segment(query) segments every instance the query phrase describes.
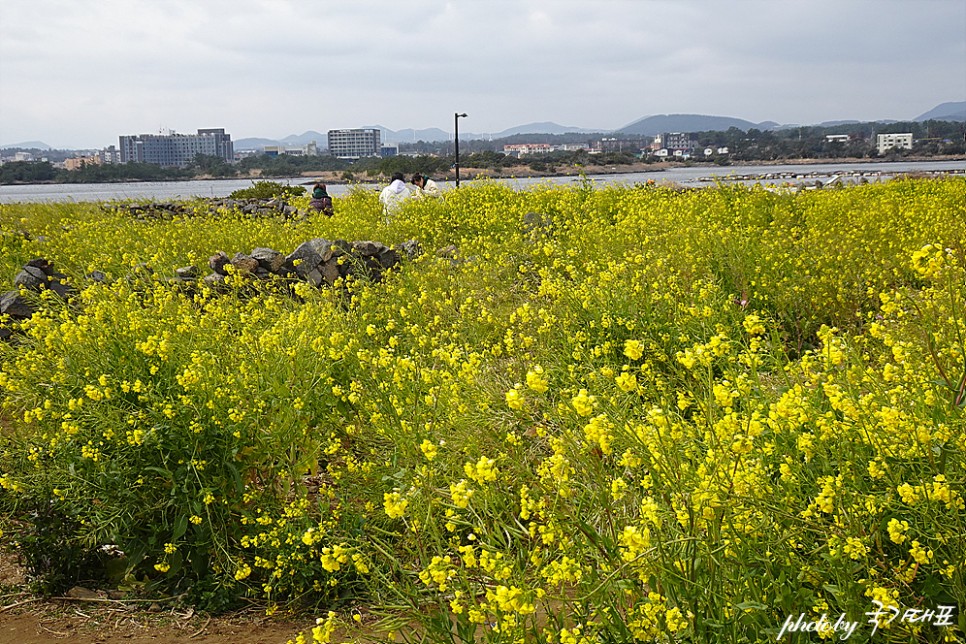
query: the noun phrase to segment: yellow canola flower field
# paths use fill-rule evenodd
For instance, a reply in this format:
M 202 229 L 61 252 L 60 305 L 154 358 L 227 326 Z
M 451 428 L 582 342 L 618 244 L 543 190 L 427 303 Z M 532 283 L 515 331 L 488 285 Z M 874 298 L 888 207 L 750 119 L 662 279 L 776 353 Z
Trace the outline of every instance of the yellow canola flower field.
M 0 290 L 8 291 L 25 261 L 44 256 L 78 291 L 66 303 L 48 291 L 22 294 L 38 308 L 28 320 L 0 320 L 14 334 L 0 346 L 0 531 L 45 592 L 60 593 L 81 579 L 175 594 L 211 611 L 256 599 L 269 610 L 311 608 L 327 616 L 305 640 L 328 641 L 337 630 L 355 638 L 474 642 L 774 642 L 788 618 L 817 623 L 843 615 L 871 633 L 867 612 L 884 608 L 877 635 L 893 642 L 963 639 L 966 447 L 966 179 L 914 179 L 795 193 L 734 185 L 684 191 L 656 186 L 511 188 L 486 181 L 409 205 L 387 223 L 374 193 L 359 189 L 336 201 L 336 216 L 291 222 L 226 211 L 142 222 L 110 204 L 0 205 Z M 319 290 L 302 283 L 231 276 L 225 289 L 168 281 L 180 265 L 206 265 L 209 255 L 270 247 L 285 253 L 314 237 L 395 243 L 418 238 L 425 252 L 372 283 L 358 279 Z M 107 275 L 103 283 L 84 277 L 96 269 Z M 826 623 L 819 637 L 841 637 Z

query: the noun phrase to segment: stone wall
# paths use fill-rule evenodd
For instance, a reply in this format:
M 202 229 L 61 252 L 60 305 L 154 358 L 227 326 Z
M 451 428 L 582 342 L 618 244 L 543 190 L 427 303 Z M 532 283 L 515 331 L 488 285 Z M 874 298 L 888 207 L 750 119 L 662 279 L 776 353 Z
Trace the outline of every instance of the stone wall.
M 413 258 L 420 253 L 418 242 L 411 240 L 391 248 L 379 242 L 334 240 L 316 238 L 302 243 L 288 256 L 269 248 L 255 248 L 249 253 L 237 253 L 230 257 L 224 251 L 210 257 L 208 264 L 211 271 L 204 279 L 204 283 L 217 284 L 224 281 L 230 271 L 260 279 L 267 279 L 273 276 L 286 277 L 296 277 L 314 286 L 333 285 L 337 280 L 351 275 L 376 282 L 380 281 L 384 272 L 399 264 L 402 257 Z M 196 279 L 197 267 L 185 267 L 176 271 L 181 279 Z
M 277 278 L 304 281 L 316 287 L 331 286 L 349 277 L 377 282 L 381 280 L 385 272 L 396 266 L 404 259 L 413 259 L 422 252 L 417 240 L 406 241 L 391 248 L 379 242 L 316 239 L 305 241 L 287 255 L 270 248 L 258 247 L 247 253 L 238 252 L 231 256 L 222 251 L 210 257 L 208 264 L 209 273 L 203 279 L 197 266 L 187 266 L 176 269 L 171 282 L 188 284 L 200 282 L 215 287 L 224 283 L 228 275 L 233 273 L 257 280 Z M 38 308 L 33 300 L 20 291 L 39 293 L 47 289 L 66 300 L 77 290 L 63 281 L 67 276 L 56 271 L 49 259 L 37 258 L 26 263 L 14 279 L 15 288 L 0 295 L 0 316 L 5 316 L 12 322 L 30 318 Z M 141 264 L 127 275 L 127 279 L 151 278 L 153 271 L 146 265 Z M 13 332 L 10 324 L 0 320 L 0 340 L 10 338 Z M 100 271 L 94 271 L 85 276 L 89 281 L 106 282 L 107 276 Z
M 214 214 L 227 211 L 236 211 L 252 217 L 278 217 L 290 219 L 306 217 L 317 212 L 311 209 L 301 209 L 291 205 L 283 198 L 276 197 L 269 199 L 235 199 L 227 198 L 205 199 L 183 202 L 162 202 L 115 205 L 109 207 L 128 213 L 133 217 L 141 220 L 196 216 L 202 214 Z

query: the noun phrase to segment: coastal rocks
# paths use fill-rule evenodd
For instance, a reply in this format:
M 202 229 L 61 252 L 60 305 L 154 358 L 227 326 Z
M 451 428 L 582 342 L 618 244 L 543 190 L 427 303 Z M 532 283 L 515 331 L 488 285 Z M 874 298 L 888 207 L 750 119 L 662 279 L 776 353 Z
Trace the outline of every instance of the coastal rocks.
M 399 265 L 404 259 L 414 259 L 423 252 L 418 241 L 410 240 L 393 247 L 371 240 L 350 241 L 315 238 L 301 243 L 288 255 L 268 247 L 256 247 L 248 253 L 238 252 L 231 256 L 221 250 L 208 259 L 209 274 L 203 276 L 198 266 L 189 265 L 174 269 L 174 277 L 158 277 L 148 264 L 138 264 L 123 278 L 134 284 L 161 282 L 190 289 L 203 285 L 220 289 L 227 286 L 230 277 L 250 282 L 279 279 L 284 282 L 303 281 L 316 288 L 343 285 L 349 280 L 380 282 L 387 271 Z M 53 265 L 45 259 L 39 258 L 26 263 L 13 280 L 19 289 L 0 294 L 0 315 L 7 323 L 0 323 L 0 339 L 6 340 L 12 337 L 19 321 L 28 319 L 38 310 L 41 300 L 30 295 L 48 290 L 65 299 L 77 291 L 64 281 L 66 276 L 54 270 Z M 109 280 L 105 273 L 95 270 L 86 275 L 87 281 L 103 283 Z M 455 246 L 448 251 L 456 254 Z M 236 285 L 244 282 L 232 281 Z
M 237 272 L 243 274 L 253 274 L 259 266 L 258 260 L 249 255 L 241 253 L 236 253 L 231 260 L 230 263 Z
M 209 266 L 213 272 L 219 275 L 224 276 L 228 275 L 226 266 L 230 264 L 230 259 L 224 251 L 219 251 L 217 254 L 209 258 Z
M 163 203 L 141 204 L 131 204 L 126 207 L 129 213 L 134 217 L 138 219 L 169 219 L 175 216 L 187 213 L 187 208 L 184 204 L 168 202 Z
M 302 243 L 290 254 L 285 258 L 286 262 L 294 267 L 294 271 L 301 279 L 307 279 L 309 274 L 316 270 L 319 265 L 323 262 L 322 254 L 328 251 L 331 243 L 323 239 L 314 239 Z
M 0 295 L 0 315 L 7 315 L 16 320 L 29 318 L 36 309 L 30 302 L 16 291 L 9 291 Z
M 395 247 L 392 248 L 402 255 L 411 260 L 416 258 L 423 253 L 421 246 L 417 240 L 409 240 L 393 246 Z
M 225 274 L 212 273 L 204 277 L 202 282 L 206 285 L 214 287 L 218 286 L 224 283 L 226 278 Z
M 28 290 L 39 291 L 48 284 L 48 277 L 41 269 L 34 266 L 26 265 L 21 272 L 16 275 L 13 283 L 17 286 L 21 286 Z
M 283 199 L 277 197 L 268 199 L 233 199 L 229 198 L 213 199 L 201 199 L 191 202 L 164 202 L 129 204 L 115 207 L 121 210 L 125 210 L 133 217 L 140 220 L 169 219 L 177 217 L 188 217 L 202 215 L 236 212 L 252 217 L 279 217 L 287 219 L 304 218 L 311 213 L 307 210 L 302 210 L 290 204 Z
M 259 247 L 252 250 L 251 257 L 256 260 L 261 267 L 272 273 L 279 273 L 285 264 L 285 256 L 281 253 L 272 249 Z
M 28 295 L 48 290 L 65 300 L 77 291 L 65 282 L 66 276 L 56 271 L 51 263 L 43 258 L 36 258 L 26 263 L 14 278 L 14 284 L 19 288 L 0 294 L 0 316 L 14 322 L 30 318 L 38 309 L 34 299 Z M 14 332 L 10 327 L 0 324 L 0 339 L 9 339 Z
M 59 296 L 65 298 L 72 294 L 75 289 L 64 282 L 67 276 L 55 270 L 52 264 L 44 258 L 37 258 L 27 262 L 14 279 L 14 284 L 20 288 L 15 291 L 10 291 L 4 294 L 7 309 L 0 307 L 0 314 L 5 313 L 15 317 L 11 310 L 6 310 L 12 307 L 18 311 L 22 309 L 18 306 L 14 306 L 12 303 L 20 293 L 20 289 L 38 293 L 44 290 L 51 290 Z M 23 317 L 30 317 L 29 313 Z
M 699 177 L 695 181 L 703 183 L 717 182 L 723 180 L 730 182 L 747 184 L 760 183 L 773 188 L 778 187 L 796 192 L 826 188 L 841 187 L 848 185 L 868 183 L 870 179 L 876 181 L 880 181 L 902 176 L 877 170 L 859 170 L 843 169 L 830 172 L 824 169 L 808 171 L 777 169 L 769 172 L 745 173 L 733 173 L 726 175 Z
M 287 256 L 272 248 L 259 247 L 246 254 L 240 252 L 229 258 L 227 253 L 220 251 L 209 258 L 208 265 L 212 272 L 203 279 L 206 284 L 215 285 L 223 283 L 228 275 L 232 273 L 256 279 L 268 279 L 274 277 L 304 281 L 315 287 L 332 286 L 350 276 L 375 282 L 381 281 L 384 272 L 398 265 L 403 257 L 410 258 L 419 255 L 419 243 L 415 240 L 410 240 L 399 245 L 398 250 L 376 241 L 365 240 L 361 241 L 331 240 L 316 238 L 301 243 Z M 189 279 L 188 274 L 178 273 L 178 279 Z

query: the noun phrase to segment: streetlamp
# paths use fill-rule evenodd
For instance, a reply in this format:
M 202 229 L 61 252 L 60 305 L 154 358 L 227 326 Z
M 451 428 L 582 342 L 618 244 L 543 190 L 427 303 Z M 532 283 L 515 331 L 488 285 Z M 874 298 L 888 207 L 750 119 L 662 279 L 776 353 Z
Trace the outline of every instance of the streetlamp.
M 454 132 L 455 154 L 455 184 L 458 189 L 460 184 L 459 163 L 459 144 L 458 123 L 458 119 L 467 117 L 467 113 L 455 113 L 454 118 Z

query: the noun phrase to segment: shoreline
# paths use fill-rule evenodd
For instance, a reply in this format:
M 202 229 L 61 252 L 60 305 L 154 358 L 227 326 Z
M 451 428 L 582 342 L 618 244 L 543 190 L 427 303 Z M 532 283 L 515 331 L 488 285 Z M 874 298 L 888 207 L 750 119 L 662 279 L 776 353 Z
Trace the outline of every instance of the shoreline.
M 733 168 L 767 166 L 808 165 L 863 164 L 906 162 L 910 163 L 950 161 L 966 161 L 966 155 L 937 155 L 926 157 L 909 157 L 897 159 L 872 159 L 851 157 L 842 159 L 801 159 L 746 161 L 738 161 L 723 165 L 706 162 L 670 162 L 636 163 L 618 166 L 591 166 L 559 168 L 554 171 L 536 171 L 526 166 L 515 166 L 506 168 L 496 173 L 489 169 L 471 168 L 461 167 L 461 181 L 470 181 L 483 178 L 504 179 L 568 177 L 606 175 L 650 173 L 661 173 L 667 170 L 678 168 L 712 167 Z M 360 181 L 346 181 L 341 178 L 341 172 L 331 172 L 315 173 L 310 172 L 301 174 L 307 180 L 299 185 L 310 185 L 319 180 L 327 185 L 339 185 L 355 183 Z M 453 181 L 456 174 L 447 172 L 431 178 L 440 181 Z M 379 183 L 387 178 L 373 177 L 370 183 Z
M 469 181 L 485 178 L 501 179 L 512 178 L 545 178 L 647 173 L 658 174 L 673 168 L 705 167 L 737 168 L 753 166 L 824 165 L 872 164 L 901 162 L 908 163 L 952 161 L 966 161 L 966 155 L 937 155 L 881 159 L 874 159 L 853 157 L 836 159 L 816 159 L 812 158 L 768 160 L 736 161 L 723 165 L 707 162 L 677 162 L 667 161 L 610 166 L 559 167 L 552 171 L 537 171 L 525 165 L 502 168 L 497 172 L 488 168 L 461 168 L 461 180 Z M 47 185 L 107 185 L 125 183 L 170 183 L 182 181 L 210 181 L 233 180 L 270 181 L 296 178 L 263 176 L 259 173 L 249 173 L 248 175 L 231 177 L 198 176 L 188 179 L 141 180 L 136 179 L 96 182 L 19 181 L 0 184 L 12 186 Z M 345 171 L 324 171 L 320 172 L 306 171 L 298 176 L 304 180 L 297 185 L 309 185 L 320 181 L 328 185 L 348 185 L 356 183 L 382 183 L 388 178 L 380 176 L 368 177 L 364 180 L 346 180 L 341 177 Z M 456 173 L 446 172 L 432 177 L 440 181 L 453 181 Z

